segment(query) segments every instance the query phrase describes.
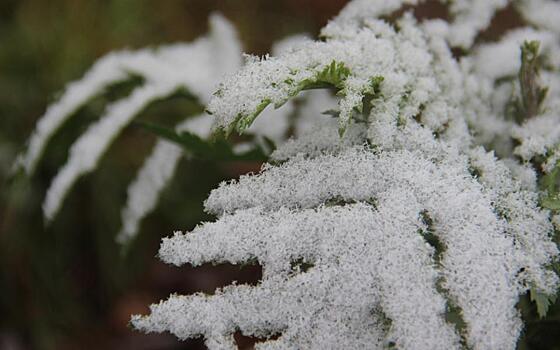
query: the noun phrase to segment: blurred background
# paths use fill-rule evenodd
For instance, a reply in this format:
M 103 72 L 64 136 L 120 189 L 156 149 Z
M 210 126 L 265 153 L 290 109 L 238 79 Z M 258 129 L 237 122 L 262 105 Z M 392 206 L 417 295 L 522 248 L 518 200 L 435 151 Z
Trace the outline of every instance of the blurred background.
M 130 125 L 111 147 L 95 172 L 82 178 L 71 192 L 55 220 L 47 228 L 42 218 L 41 205 L 48 185 L 66 158 L 69 146 L 101 112 L 107 103 L 127 94 L 127 86 L 116 88 L 81 109 L 52 139 L 34 176 L 30 178 L 10 178 L 9 171 L 16 154 L 21 151 L 36 122 L 50 103 L 56 100 L 66 83 L 80 78 L 96 59 L 113 50 L 125 48 L 139 48 L 167 43 L 190 41 L 207 32 L 207 16 L 214 11 L 222 12 L 237 28 L 246 53 L 266 54 L 273 42 L 290 34 L 305 32 L 315 36 L 321 27 L 344 6 L 346 0 L 97 0 L 0 0 L 0 350 L 45 349 L 204 349 L 202 340 L 179 342 L 171 335 L 146 335 L 135 332 L 127 326 L 131 314 L 148 313 L 148 305 L 166 298 L 171 293 L 187 294 L 199 291 L 211 293 L 217 288 L 231 283 L 257 283 L 261 272 L 258 266 L 239 267 L 227 265 L 177 268 L 163 264 L 156 257 L 160 239 L 177 229 L 189 230 L 202 220 L 213 219 L 203 213 L 202 204 L 209 191 L 222 181 L 259 168 L 259 163 L 218 163 L 183 160 L 173 182 L 167 187 L 157 208 L 142 224 L 139 237 L 124 255 L 114 240 L 120 226 L 120 210 L 126 199 L 127 186 L 153 145 L 156 137 Z M 529 321 L 521 349 L 555 349 L 554 333 L 558 330 L 558 303 L 546 320 L 538 320 L 532 305 L 525 298 L 521 305 Z M 172 125 L 196 107 L 187 99 L 178 97 L 152 106 L 139 115 L 139 119 Z M 236 339 L 241 349 L 249 349 L 256 340 L 237 334 Z M 441 6 L 422 7 L 423 16 L 441 16 Z M 509 27 L 515 16 L 505 12 L 502 27 Z

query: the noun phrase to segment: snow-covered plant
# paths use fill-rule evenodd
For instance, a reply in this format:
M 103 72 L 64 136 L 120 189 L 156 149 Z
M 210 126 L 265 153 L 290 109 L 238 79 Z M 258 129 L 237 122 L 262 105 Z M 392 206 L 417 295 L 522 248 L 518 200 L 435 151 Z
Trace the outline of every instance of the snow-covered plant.
M 515 349 L 524 325 L 516 305 L 527 292 L 543 316 L 554 299 L 560 282 L 556 271 L 559 254 L 554 238 L 560 224 L 558 187 L 560 163 L 560 2 L 551 0 L 441 0 L 448 10 L 448 19 L 418 20 L 408 11 L 422 0 L 353 0 L 322 30 L 319 41 L 297 37 L 278 44 L 271 57 L 247 57 L 242 67 L 240 47 L 229 24 L 214 15 L 210 35 L 191 44 L 113 54 L 103 59 L 79 82 L 72 84 L 60 101 L 50 107 L 31 138 L 28 152 L 19 159 L 24 169 L 32 172 L 49 138 L 74 111 L 105 86 L 130 74 L 142 76 L 146 82 L 125 99 L 118 101 L 73 145 L 68 162 L 54 180 L 44 203 L 45 217 L 52 220 L 76 178 L 92 170 L 113 139 L 147 103 L 184 88 L 211 113 L 189 118 L 173 131 L 153 126 L 145 126 L 166 139 L 159 142 L 130 187 L 119 240 L 128 241 L 137 230 L 139 221 L 155 206 L 161 188 L 170 180 L 182 152 L 176 144 L 201 144 L 204 138 L 223 134 L 250 132 L 258 136 L 248 145 L 240 142 L 231 152 L 238 154 L 271 138 L 278 146 L 261 172 L 224 183 L 210 193 L 204 207 L 217 220 L 203 223 L 188 233 L 177 232 L 162 242 L 158 256 L 173 265 L 214 263 L 261 264 L 264 273 L 258 286 L 230 285 L 211 294 L 175 295 L 151 307 L 150 315 L 132 317 L 132 326 L 146 332 L 171 332 L 181 339 L 203 336 L 209 349 L 235 349 L 234 332 L 268 339 L 255 345 L 259 349 Z M 481 34 L 499 11 L 508 6 L 518 12 L 523 23 L 494 42 L 483 41 Z M 214 157 L 220 141 L 213 145 L 204 143 L 200 155 Z
M 559 279 L 553 268 L 559 253 L 553 238 L 560 200 L 556 196 L 560 135 L 560 29 L 555 18 L 560 12 L 560 3 L 552 1 L 461 0 L 449 2 L 449 20 L 433 19 L 418 22 L 408 11 L 392 24 L 384 20 L 415 0 L 354 0 L 323 29 L 320 40 L 303 42 L 276 57 L 251 58 L 240 71 L 224 79 L 206 108 L 215 116 L 215 129 L 226 133 L 246 131 L 269 104 L 278 108 L 305 89 L 330 88 L 339 97 L 338 108 L 326 112 L 337 118 L 315 115 L 317 125 L 280 146 L 260 172 L 223 184 L 212 192 L 205 203 L 206 210 L 217 217 L 216 222 L 206 222 L 187 233 L 178 232 L 162 241 L 159 257 L 173 265 L 213 263 L 260 264 L 264 274 L 258 286 L 234 285 L 219 289 L 213 294 L 175 295 L 151 307 L 151 315 L 132 317 L 133 327 L 148 332 L 171 332 L 181 339 L 203 336 L 209 349 L 236 349 L 233 333 L 239 331 L 244 335 L 269 338 L 255 346 L 259 349 L 463 349 L 514 349 L 524 325 L 516 306 L 521 295 L 529 292 L 543 315 L 557 291 Z M 496 12 L 512 5 L 523 17 L 525 27 L 513 29 L 496 42 L 483 42 L 478 34 L 488 27 Z M 464 54 L 457 58 L 454 51 L 459 46 Z
M 216 82 L 223 74 L 231 72 L 239 67 L 241 60 L 240 54 L 241 48 L 231 24 L 218 14 L 210 18 L 211 31 L 209 35 L 190 44 L 177 44 L 157 48 L 111 53 L 100 59 L 82 79 L 69 85 L 60 99 L 48 108 L 44 116 L 40 119 L 34 132 L 30 138 L 26 152 L 19 157 L 16 165 L 24 169 L 27 174 L 32 174 L 49 140 L 66 121 L 81 107 L 111 84 L 128 79 L 131 75 L 141 77 L 144 81 L 142 85 L 134 89 L 129 96 L 106 107 L 105 114 L 88 128 L 71 147 L 68 160 L 53 180 L 43 204 L 44 215 L 48 222 L 52 220 L 59 210 L 67 193 L 79 177 L 94 170 L 101 157 L 116 137 L 146 106 L 155 101 L 164 99 L 180 90 L 185 90 L 204 105 L 210 97 Z M 123 210 L 123 228 L 119 236 L 120 241 L 127 241 L 137 230 L 138 223 L 155 205 L 159 192 L 172 175 L 182 152 L 177 146 L 166 141 L 159 141 L 129 188 L 127 205 Z M 178 130 L 188 131 L 202 137 L 208 137 L 211 122 L 206 115 L 189 118 L 177 126 Z
M 125 81 L 132 76 L 141 78 L 144 82 L 132 91 L 130 95 L 107 106 L 105 114 L 86 131 L 71 147 L 68 160 L 56 176 L 47 192 L 43 207 L 45 219 L 48 223 L 57 215 L 67 194 L 79 177 L 94 170 L 103 155 L 117 136 L 143 110 L 153 102 L 165 99 L 179 91 L 192 95 L 201 106 L 206 105 L 222 76 L 233 72 L 241 66 L 242 52 L 235 30 L 225 18 L 215 13 L 210 19 L 210 34 L 191 43 L 164 46 L 153 49 L 127 50 L 108 54 L 99 60 L 81 80 L 69 84 L 61 98 L 47 109 L 30 138 L 27 150 L 17 158 L 15 169 L 23 169 L 29 176 L 33 173 L 50 139 L 67 120 L 75 115 L 76 111 L 112 84 Z M 154 209 L 163 188 L 171 180 L 182 155 L 191 155 L 181 146 L 161 138 L 156 144 L 128 188 L 128 199 L 122 211 L 122 228 L 116 239 L 123 244 L 129 242 L 137 233 L 142 219 Z M 284 108 L 270 112 L 258 123 L 253 124 L 250 132 L 260 137 L 254 141 L 261 144 L 264 136 L 277 144 L 285 140 L 287 131 L 291 127 L 290 116 L 295 113 L 293 103 L 289 103 Z M 187 133 L 190 139 L 209 139 L 212 121 L 208 114 L 204 113 L 196 116 L 189 116 L 175 127 L 177 133 Z M 314 101 L 319 101 L 322 108 L 330 97 L 324 93 L 308 94 L 302 109 L 321 108 Z M 306 37 L 294 36 L 274 44 L 272 52 L 278 53 L 301 42 Z M 237 145 L 235 153 L 241 156 L 255 147 L 254 142 Z M 306 129 L 305 120 L 301 119 L 293 127 L 298 130 Z

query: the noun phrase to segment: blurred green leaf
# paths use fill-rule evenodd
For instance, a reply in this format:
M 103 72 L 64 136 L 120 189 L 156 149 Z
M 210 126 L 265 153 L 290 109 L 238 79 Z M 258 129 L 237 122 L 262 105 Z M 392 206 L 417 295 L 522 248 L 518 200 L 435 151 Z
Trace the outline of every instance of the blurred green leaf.
M 560 210 L 560 197 L 559 199 L 556 195 L 555 197 L 551 197 L 543 198 L 541 201 L 541 206 L 548 209 L 553 210 Z
M 541 199 L 541 206 L 548 209 L 553 210 L 560 210 L 560 199 L 558 196 L 558 187 L 557 183 L 560 172 L 560 162 L 555 165 L 552 171 L 542 177 L 540 184 L 541 190 L 545 191 L 545 193 Z
M 513 96 L 506 108 L 506 114 L 513 120 L 520 123 L 537 115 L 541 112 L 541 106 L 548 92 L 548 87 L 542 87 L 539 82 L 540 62 L 539 50 L 540 46 L 539 41 L 526 41 L 521 47 L 521 66 L 518 74 L 518 78 L 520 89 L 520 96 Z
M 176 132 L 175 130 L 151 123 L 141 122 L 135 122 L 134 124 L 162 138 L 179 145 L 192 157 L 198 159 L 217 161 L 255 161 L 264 162 L 268 160 L 267 155 L 260 146 L 253 146 L 246 151 L 239 152 L 235 152 L 233 145 L 228 142 L 224 137 L 218 137 L 211 141 L 203 139 L 193 133 L 185 132 Z
M 536 304 L 537 308 L 537 312 L 540 318 L 544 318 L 546 316 L 551 305 L 555 303 L 556 299 L 556 295 L 550 295 L 544 294 L 540 292 L 533 287 L 530 290 L 530 300 Z

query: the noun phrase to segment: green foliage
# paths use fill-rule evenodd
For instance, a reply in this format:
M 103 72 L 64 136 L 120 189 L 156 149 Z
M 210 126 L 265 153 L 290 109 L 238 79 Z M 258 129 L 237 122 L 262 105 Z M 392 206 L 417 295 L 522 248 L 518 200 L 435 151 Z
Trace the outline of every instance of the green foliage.
M 188 155 L 195 159 L 215 161 L 248 161 L 265 162 L 268 158 L 265 151 L 258 145 L 246 151 L 239 153 L 234 152 L 233 146 L 225 139 L 219 136 L 210 141 L 205 140 L 194 134 L 187 132 L 179 132 L 156 124 L 143 122 L 135 122 L 134 124 L 139 126 L 148 131 L 160 137 L 176 144 L 182 147 Z M 274 144 L 269 140 L 267 140 L 268 145 Z
M 521 66 L 518 77 L 520 86 L 521 97 L 514 100 L 511 106 L 514 119 L 519 123 L 525 120 L 533 117 L 540 113 L 542 103 L 547 95 L 548 87 L 541 87 L 538 82 L 539 70 L 539 56 L 538 54 L 540 45 L 538 41 L 524 42 L 521 51 Z M 558 162 L 551 172 L 542 177 L 541 182 L 541 188 L 544 192 L 541 201 L 541 207 L 555 211 L 560 210 L 560 201 L 558 187 L 558 176 L 560 172 L 560 162 Z M 557 298 L 556 295 L 549 295 L 542 293 L 532 286 L 529 293 L 531 302 L 535 303 L 539 318 L 544 318 L 548 313 L 550 306 L 554 304 Z
M 314 77 L 310 79 L 306 79 L 299 83 L 298 88 L 296 93 L 303 90 L 308 90 L 313 89 L 334 87 L 338 90 L 342 89 L 345 81 L 350 74 L 351 73 L 350 69 L 345 66 L 343 62 L 337 62 L 334 60 L 326 67 Z
M 421 211 L 420 215 L 423 222 L 426 226 L 426 230 L 420 230 L 419 232 L 430 246 L 434 248 L 434 254 L 433 258 L 435 263 L 439 265 L 441 262 L 442 257 L 445 250 L 446 249 L 444 245 L 435 233 L 433 226 L 433 221 L 429 215 L 426 211 Z
M 443 277 L 439 277 L 436 282 L 436 288 L 441 295 L 445 297 L 446 303 L 445 320 L 454 326 L 461 338 L 461 343 L 464 349 L 466 347 L 466 336 L 467 324 L 462 315 L 462 310 L 452 298 L 450 297 L 449 292 L 445 287 L 445 280 Z M 438 237 L 435 232 L 434 224 L 433 220 L 427 211 L 420 212 L 420 217 L 426 228 L 418 231 L 418 232 L 430 246 L 434 249 L 433 256 L 434 263 L 440 267 L 442 263 L 442 257 L 446 250 L 446 246 Z
M 518 74 L 518 78 L 520 89 L 520 96 L 513 97 L 509 104 L 506 111 L 510 118 L 520 123 L 537 115 L 541 112 L 541 106 L 548 92 L 548 88 L 540 86 L 539 82 L 540 60 L 539 51 L 540 43 L 537 41 L 525 41 L 521 48 L 521 66 Z
M 523 43 L 521 56 L 522 64 L 519 74 L 519 78 L 521 90 L 523 112 L 525 112 L 526 118 L 530 118 L 538 114 L 542 103 L 547 94 L 548 88 L 540 86 L 538 82 L 539 71 L 538 54 L 540 45 L 538 41 L 532 41 Z
M 290 94 L 290 97 L 294 97 L 300 92 L 305 90 L 329 88 L 333 88 L 338 92 L 343 88 L 344 82 L 351 73 L 350 69 L 346 67 L 344 63 L 333 61 L 312 78 L 306 79 L 294 86 Z M 254 112 L 248 115 L 241 115 L 237 116 L 236 120 L 225 132 L 227 137 L 235 129 L 240 135 L 244 132 L 267 106 L 273 102 L 269 99 L 263 99 Z M 279 103 L 275 104 L 274 108 L 279 108 L 288 101 L 286 100 Z M 290 85 L 295 83 L 292 79 L 288 79 L 284 82 Z
M 344 86 L 346 79 L 350 76 L 351 71 L 344 63 L 333 60 L 330 64 L 311 78 L 305 79 L 296 84 L 294 80 L 289 78 L 284 81 L 287 84 L 292 86 L 289 98 L 274 105 L 275 108 L 280 108 L 290 98 L 295 96 L 300 92 L 305 90 L 320 89 L 333 89 L 338 95 L 344 95 Z M 369 85 L 364 89 L 363 94 L 362 104 L 356 108 L 356 111 L 362 115 L 361 118 L 353 118 L 359 121 L 365 120 L 369 115 L 374 100 L 380 96 L 380 87 L 385 78 L 381 76 L 375 76 L 370 79 Z M 251 114 L 245 115 L 240 114 L 231 125 L 224 130 L 226 137 L 234 130 L 241 134 L 247 129 L 266 107 L 272 103 L 271 99 L 263 99 Z M 339 118 L 341 112 L 334 110 L 330 110 L 325 113 Z M 347 125 L 341 125 L 339 132 L 342 137 L 344 133 Z M 216 95 L 222 94 L 220 90 L 217 90 Z
M 370 83 L 367 89 L 364 93 L 364 96 L 362 100 L 362 105 L 358 110 L 362 115 L 364 119 L 367 119 L 371 111 L 372 106 L 375 99 L 380 97 L 381 92 L 380 87 L 384 80 L 384 76 L 375 76 L 370 79 Z
M 533 286 L 530 290 L 530 300 L 535 303 L 537 308 L 537 312 L 540 318 L 544 318 L 547 314 L 551 305 L 555 303 L 557 298 L 556 295 L 548 295 L 540 292 L 536 289 Z
M 267 106 L 271 103 L 271 99 L 265 99 L 258 105 L 255 111 L 251 114 L 247 116 L 238 118 L 235 124 L 235 128 L 239 134 L 243 133 L 246 129 L 250 127 L 253 122 Z M 228 130 L 227 134 L 228 136 L 231 130 Z
M 366 122 L 368 118 L 374 103 L 375 99 L 380 98 L 380 88 L 381 84 L 384 80 L 384 77 L 380 76 L 376 76 L 370 79 L 370 84 L 367 89 L 364 93 L 362 100 L 362 105 L 358 106 L 355 110 L 362 115 L 354 115 L 354 120 L 358 122 Z M 322 112 L 322 114 L 331 116 L 336 118 L 340 117 L 340 111 L 335 109 L 330 109 Z
M 560 201 L 558 187 L 558 176 L 560 173 L 560 162 L 558 162 L 550 173 L 542 177 L 541 182 L 541 189 L 545 191 L 545 193 L 541 199 L 541 207 L 555 211 L 560 210 Z M 530 290 L 530 300 L 536 304 L 539 317 L 542 318 L 546 316 L 551 305 L 552 305 L 556 302 L 557 296 L 544 294 L 533 287 Z
M 560 161 L 555 166 L 551 172 L 542 177 L 541 182 L 541 189 L 546 192 L 541 199 L 541 206 L 548 209 L 553 210 L 560 210 L 560 199 L 558 196 L 558 176 L 560 173 Z
M 541 206 L 548 209 L 555 210 L 560 210 L 560 198 L 559 200 L 558 195 L 557 193 L 552 196 L 544 197 L 546 198 L 541 199 Z

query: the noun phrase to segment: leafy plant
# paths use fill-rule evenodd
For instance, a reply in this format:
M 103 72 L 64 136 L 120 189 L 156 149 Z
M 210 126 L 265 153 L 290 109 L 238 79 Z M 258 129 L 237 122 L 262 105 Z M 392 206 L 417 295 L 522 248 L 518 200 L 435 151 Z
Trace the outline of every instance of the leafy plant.
M 181 339 L 203 336 L 209 349 L 235 349 L 234 333 L 263 338 L 257 349 L 382 348 L 413 349 L 516 349 L 523 329 L 522 312 L 517 308 L 529 297 L 540 317 L 545 316 L 556 296 L 560 279 L 553 267 L 560 255 L 554 235 L 559 224 L 557 182 L 560 136 L 559 29 L 552 10 L 560 10 L 559 3 L 551 1 L 453 1 L 448 6 L 450 20 L 432 19 L 418 21 L 411 12 L 398 10 L 417 1 L 354 0 L 322 30 L 320 41 L 300 41 L 275 56 L 248 57 L 244 67 L 225 77 L 213 95 L 203 79 L 181 81 L 213 117 L 202 115 L 204 133 L 191 132 L 198 124 L 174 130 L 143 122 L 138 125 L 183 148 L 189 156 L 218 160 L 270 159 L 260 172 L 221 184 L 204 203 L 206 211 L 217 218 L 186 233 L 178 232 L 162 241 L 158 257 L 169 264 L 257 263 L 263 267 L 263 278 L 257 286 L 232 284 L 211 294 L 175 295 L 151 307 L 150 315 L 132 317 L 132 327 L 145 332 L 171 332 Z M 484 42 L 480 35 L 499 10 L 509 5 L 520 13 L 525 26 L 508 32 L 496 42 Z M 297 108 L 296 95 L 319 88 L 333 89 L 339 101 L 335 111 L 317 94 L 306 92 L 310 104 L 316 103 L 321 107 L 299 112 L 299 120 L 314 121 L 315 127 L 287 127 Z M 264 152 L 267 133 L 258 131 L 264 115 L 275 116 L 269 105 L 283 112 L 273 120 L 282 122 L 276 149 L 269 155 Z M 147 84 L 131 94 L 139 93 L 138 107 L 177 88 L 176 84 Z M 213 72 L 204 60 L 215 54 L 210 39 L 188 49 L 189 56 L 204 53 L 187 71 L 197 77 L 198 64 Z M 221 136 L 255 130 L 248 149 L 241 151 Z M 172 77 L 178 66 L 143 71 L 145 76 Z M 116 131 L 132 120 L 129 112 L 115 128 L 116 112 L 106 126 Z M 50 218 L 59 207 L 47 197 L 46 214 Z M 153 168 L 174 164 L 158 157 Z M 54 189 L 57 204 L 65 190 Z M 93 148 L 104 151 L 106 140 Z M 317 116 L 323 110 L 336 118 Z M 458 58 L 456 48 L 460 46 L 463 57 Z M 151 186 L 138 186 L 152 193 Z M 395 23 L 382 20 L 394 16 Z M 542 88 L 540 78 L 549 85 Z
M 216 137 L 213 143 L 208 141 L 211 133 L 212 118 L 203 112 L 203 104 L 210 98 L 214 86 L 220 77 L 240 67 L 241 63 L 241 45 L 232 26 L 225 18 L 216 14 L 210 18 L 210 33 L 190 44 L 177 44 L 151 49 L 111 53 L 100 59 L 81 80 L 69 84 L 66 90 L 38 121 L 36 129 L 30 138 L 28 147 L 18 158 L 14 167 L 15 172 L 31 176 L 50 140 L 62 126 L 70 120 L 82 106 L 92 101 L 96 95 L 110 93 L 119 85 L 126 93 L 105 107 L 105 115 L 90 125 L 71 147 L 67 161 L 52 181 L 43 204 L 44 217 L 47 224 L 54 220 L 71 188 L 80 177 L 94 170 L 111 144 L 123 130 L 149 106 L 156 103 L 162 104 L 176 96 L 187 99 L 195 106 L 173 130 L 165 126 L 138 122 L 144 129 L 161 137 L 129 186 L 127 202 L 122 210 L 122 228 L 116 239 L 123 244 L 129 243 L 136 236 L 140 223 L 156 206 L 161 192 L 172 179 L 181 157 L 202 158 L 213 160 L 265 161 L 277 142 L 284 141 L 288 128 L 299 129 L 298 125 L 291 125 L 289 119 L 294 112 L 294 105 L 290 104 L 276 113 L 268 113 L 272 122 L 257 123 L 250 131 L 256 136 L 234 145 Z M 278 43 L 279 50 L 299 41 L 302 37 L 294 37 Z M 308 95 L 307 100 L 325 101 L 323 94 Z

